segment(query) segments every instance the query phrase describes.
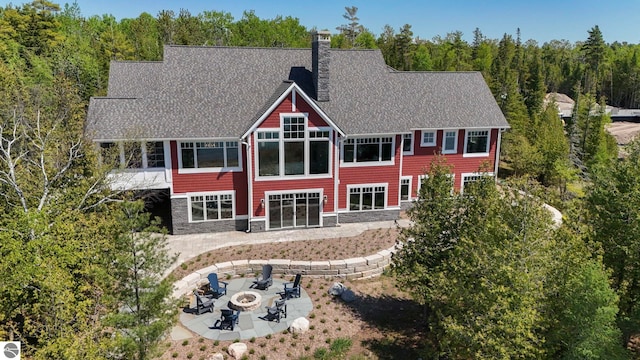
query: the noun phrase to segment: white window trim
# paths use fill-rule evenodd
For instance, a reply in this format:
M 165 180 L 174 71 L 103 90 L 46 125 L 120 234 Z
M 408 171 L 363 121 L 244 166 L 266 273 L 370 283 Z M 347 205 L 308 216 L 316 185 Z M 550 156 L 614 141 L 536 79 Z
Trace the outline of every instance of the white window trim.
M 403 134 L 402 136 L 402 140 L 403 148 L 406 140 L 405 137 L 409 136 L 411 143 L 411 147 L 409 151 L 404 151 L 403 149 L 403 155 L 413 155 L 414 153 L 415 144 L 414 139 L 414 132 L 409 133 L 411 134 Z
M 388 200 L 389 188 L 388 183 L 372 183 L 368 184 L 355 184 L 347 185 L 347 206 L 346 210 L 349 212 L 361 212 L 382 211 L 388 209 Z M 349 191 L 353 188 L 362 188 L 365 187 L 385 187 L 384 194 L 384 205 L 383 209 L 358 210 L 351 210 L 350 197 L 351 192 Z M 373 201 L 375 204 L 375 197 Z
M 425 130 L 421 131 L 421 142 L 420 146 L 423 147 L 432 147 L 436 146 L 437 140 L 437 131 L 431 130 Z M 424 139 L 424 135 L 426 134 L 429 133 L 433 134 L 433 141 L 431 142 L 425 142 Z
M 423 175 L 418 175 L 418 179 L 417 194 L 419 195 L 421 188 L 422 182 L 423 180 L 428 178 L 430 176 L 427 174 L 421 174 Z M 451 173 L 447 175 L 451 180 L 451 194 L 452 196 L 454 191 L 455 185 L 455 174 Z
M 280 128 L 260 128 L 255 131 L 253 135 L 254 139 L 255 179 L 257 181 L 271 181 L 301 179 L 323 179 L 332 177 L 334 144 L 333 139 L 333 130 L 330 126 L 322 127 L 315 127 L 309 123 L 308 113 L 280 113 Z M 305 173 L 298 175 L 284 175 L 284 141 L 295 141 L 295 139 L 284 139 L 284 117 L 300 117 L 305 117 L 304 159 L 305 165 Z M 259 142 L 274 142 L 278 140 L 279 148 L 279 176 L 259 176 Z M 328 140 L 329 146 L 328 173 L 324 174 L 310 174 L 310 143 L 317 139 Z M 258 139 L 258 133 L 263 133 L 266 132 L 279 132 L 278 139 Z M 315 131 L 329 131 L 329 138 L 311 138 L 309 134 Z
M 179 174 L 207 173 L 228 172 L 241 172 L 243 167 L 242 158 L 243 151 L 242 148 L 242 142 L 238 139 L 231 139 L 228 138 L 224 139 L 205 139 L 183 140 L 177 141 L 178 171 Z M 196 156 L 196 150 L 195 143 L 200 142 L 225 142 L 225 155 L 226 153 L 226 142 L 231 141 L 238 143 L 238 167 L 221 167 L 213 168 L 215 167 L 197 168 L 183 168 L 182 159 L 182 152 L 181 143 L 194 143 L 194 156 Z
M 186 193 L 187 202 L 188 222 L 191 223 L 204 223 L 211 222 L 230 221 L 236 219 L 236 195 L 234 190 L 230 191 L 224 191 L 202 192 Z M 232 217 L 229 219 L 220 219 L 192 220 L 192 202 L 191 198 L 194 196 L 207 196 L 210 195 L 232 195 Z
M 466 129 L 465 132 L 464 150 L 463 157 L 484 157 L 489 156 L 490 152 L 491 134 L 491 129 Z M 487 141 L 486 150 L 485 152 L 477 153 L 467 153 L 467 145 L 469 137 L 469 133 L 472 131 L 487 131 Z
M 400 178 L 399 197 L 399 201 L 402 202 L 408 202 L 413 200 L 414 198 L 412 195 L 413 191 L 412 186 L 412 182 L 413 176 L 401 176 Z M 402 181 L 404 180 L 408 180 L 408 199 L 403 201 L 402 196 Z
M 396 135 L 390 135 L 387 136 L 383 135 L 373 135 L 371 136 L 355 136 L 347 138 L 352 139 L 357 142 L 357 139 L 370 138 L 384 138 L 389 137 L 392 139 L 391 146 L 391 160 L 381 161 L 383 160 L 378 161 L 358 162 L 357 161 L 351 162 L 344 162 L 344 141 L 341 142 L 340 151 L 340 167 L 359 167 L 380 166 L 384 166 L 395 165 L 395 145 Z M 354 160 L 356 155 L 354 152 Z
M 492 172 L 475 172 L 471 173 L 462 173 L 461 176 L 460 193 L 463 194 L 464 192 L 465 179 L 469 177 L 483 176 L 490 177 L 494 179 L 495 179 L 495 174 Z
M 457 149 L 458 143 L 459 129 L 443 129 L 442 132 L 442 154 L 456 154 L 458 153 Z M 450 150 L 445 150 L 446 138 L 446 132 L 455 132 L 454 145 L 454 149 Z

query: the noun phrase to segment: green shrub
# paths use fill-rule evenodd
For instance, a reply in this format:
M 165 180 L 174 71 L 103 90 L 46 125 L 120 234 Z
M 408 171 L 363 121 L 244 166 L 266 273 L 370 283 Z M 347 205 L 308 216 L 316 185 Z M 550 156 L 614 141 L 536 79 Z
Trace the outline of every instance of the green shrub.
M 329 355 L 329 353 L 327 349 L 325 348 L 317 348 L 313 355 L 314 359 L 321 360 L 323 360 L 328 359 Z
M 352 345 L 352 340 L 348 338 L 337 338 L 331 343 L 330 348 L 332 354 L 337 355 L 343 355 L 347 352 L 348 352 Z

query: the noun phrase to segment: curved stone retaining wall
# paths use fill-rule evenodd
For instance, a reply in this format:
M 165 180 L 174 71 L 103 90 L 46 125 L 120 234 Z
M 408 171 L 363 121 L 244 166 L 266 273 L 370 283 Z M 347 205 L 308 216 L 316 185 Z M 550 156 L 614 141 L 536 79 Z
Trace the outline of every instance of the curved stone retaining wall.
M 291 275 L 300 273 L 306 276 L 352 280 L 372 278 L 381 275 L 385 268 L 391 264 L 391 257 L 395 250 L 395 246 L 388 249 L 380 251 L 375 254 L 364 257 L 352 258 L 340 260 L 318 261 L 300 261 L 279 259 L 261 260 L 238 260 L 218 263 L 196 271 L 175 282 L 173 296 L 177 298 L 191 293 L 196 288 L 209 282 L 207 276 L 211 273 L 217 273 L 222 282 L 228 276 L 253 276 L 260 273 L 263 265 L 272 264 L 274 275 L 280 274 Z

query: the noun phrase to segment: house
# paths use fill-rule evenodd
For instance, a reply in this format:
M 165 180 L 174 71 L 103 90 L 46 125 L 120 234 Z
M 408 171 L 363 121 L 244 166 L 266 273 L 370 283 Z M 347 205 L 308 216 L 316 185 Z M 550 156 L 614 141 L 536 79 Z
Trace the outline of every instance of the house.
M 165 46 L 163 62 L 112 62 L 107 96 L 91 98 L 88 112 L 86 134 L 104 149 L 116 149 L 123 166 L 117 174 L 120 186 L 130 189 L 169 189 L 172 231 L 176 234 L 237 230 L 258 231 L 295 228 L 335 226 L 344 223 L 397 218 L 416 196 L 421 178 L 436 154 L 442 153 L 453 167 L 452 186 L 463 192 L 465 182 L 476 180 L 483 163 L 497 170 L 501 132 L 509 127 L 480 72 L 400 72 L 387 66 L 379 50 L 331 50 L 329 32 L 315 32 L 311 49 Z

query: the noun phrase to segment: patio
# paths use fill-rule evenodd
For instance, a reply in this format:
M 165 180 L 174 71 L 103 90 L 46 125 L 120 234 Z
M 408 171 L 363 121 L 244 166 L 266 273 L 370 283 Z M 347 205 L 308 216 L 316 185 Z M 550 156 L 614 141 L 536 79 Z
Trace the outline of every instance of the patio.
M 292 298 L 286 301 L 287 309 L 287 317 L 281 319 L 279 323 L 275 321 L 267 321 L 260 318 L 267 314 L 265 307 L 273 306 L 276 300 L 281 298 L 278 293 L 283 291 L 285 281 L 273 278 L 273 285 L 267 290 L 258 290 L 250 288 L 253 282 L 253 278 L 240 278 L 228 280 L 227 294 L 215 300 L 214 311 L 198 315 L 190 312 L 182 311 L 180 315 L 180 323 L 189 330 L 207 339 L 220 340 L 242 340 L 261 337 L 286 330 L 296 318 L 307 317 L 314 307 L 303 287 L 299 298 Z M 216 322 L 221 318 L 221 309 L 228 309 L 231 297 L 242 291 L 252 291 L 261 295 L 261 305 L 253 311 L 240 311 L 239 321 L 234 330 L 221 330 L 215 327 Z

